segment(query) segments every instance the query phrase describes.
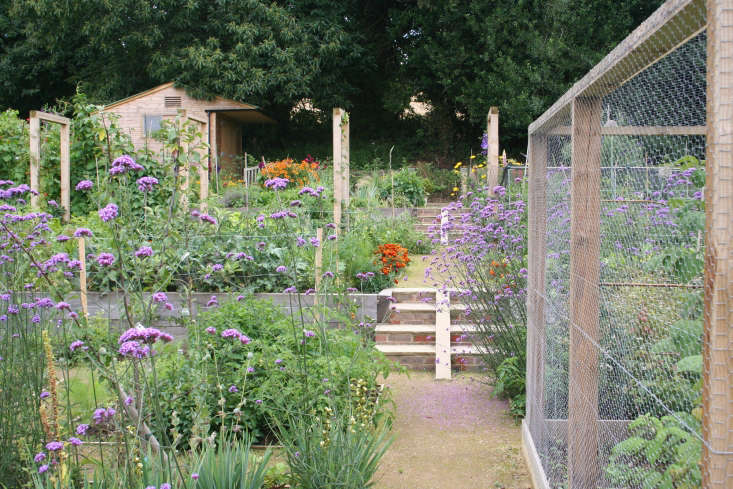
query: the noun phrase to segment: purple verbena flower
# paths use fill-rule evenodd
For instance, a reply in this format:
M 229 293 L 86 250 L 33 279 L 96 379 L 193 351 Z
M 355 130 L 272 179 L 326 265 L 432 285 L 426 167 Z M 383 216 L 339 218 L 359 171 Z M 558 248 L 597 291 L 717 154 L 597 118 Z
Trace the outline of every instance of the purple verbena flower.
M 145 246 L 143 246 L 134 252 L 135 257 L 140 258 L 149 257 L 153 255 L 153 251 L 151 247 Z
M 92 188 L 93 186 L 93 182 L 89 180 L 82 180 L 75 185 L 75 190 L 80 191 L 88 190 Z
M 157 178 L 150 176 L 146 176 L 139 178 L 136 182 L 138 186 L 138 190 L 145 193 L 153 190 L 153 187 L 159 183 Z
M 155 292 L 157 293 L 153 293 L 152 298 L 154 302 L 159 303 L 163 303 L 168 301 L 168 298 L 165 292 Z
M 58 451 L 63 449 L 64 447 L 64 443 L 62 442 L 57 441 L 48 442 L 45 446 L 48 451 Z
M 100 253 L 100 254 L 97 258 L 97 263 L 101 266 L 109 266 L 115 263 L 115 259 L 114 255 L 110 253 L 104 252 L 105 253 Z

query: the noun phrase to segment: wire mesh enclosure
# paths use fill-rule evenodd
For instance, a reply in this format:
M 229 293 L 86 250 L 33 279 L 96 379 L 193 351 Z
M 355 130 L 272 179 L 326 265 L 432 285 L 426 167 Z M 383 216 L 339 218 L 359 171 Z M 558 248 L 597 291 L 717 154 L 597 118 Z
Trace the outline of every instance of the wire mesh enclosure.
M 728 306 L 733 287 L 728 239 L 733 211 L 731 88 L 733 79 L 733 1 L 669 0 L 529 127 L 529 251 L 527 415 L 523 429 L 524 445 L 537 487 L 568 488 L 660 488 L 733 487 L 733 307 Z

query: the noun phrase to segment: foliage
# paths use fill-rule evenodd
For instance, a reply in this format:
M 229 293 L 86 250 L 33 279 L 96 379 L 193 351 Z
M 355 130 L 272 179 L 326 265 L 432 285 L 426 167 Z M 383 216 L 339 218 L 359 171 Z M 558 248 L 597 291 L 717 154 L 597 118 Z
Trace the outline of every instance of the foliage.
M 393 194 L 395 202 L 391 203 L 398 207 L 402 206 L 409 207 L 419 207 L 425 205 L 427 180 L 417 174 L 414 169 L 407 168 L 403 168 L 398 171 L 379 180 L 379 196 L 382 201 L 391 202 Z
M 393 0 L 372 4 L 354 0 L 334 3 L 323 0 L 285 4 L 253 0 L 237 0 L 229 3 L 175 2 L 161 10 L 141 0 L 117 0 L 101 3 L 83 1 L 67 6 L 51 0 L 12 0 L 0 6 L 0 30 L 5 34 L 0 49 L 0 108 L 12 106 L 24 113 L 51 103 L 57 98 L 71 96 L 80 82 L 97 102 L 109 102 L 174 79 L 198 96 L 219 95 L 264 106 L 281 124 L 273 129 L 277 139 L 291 141 L 318 121 L 328 130 L 331 107 L 342 106 L 353 115 L 355 137 L 364 138 L 365 160 L 371 162 L 371 143 L 398 136 L 402 145 L 445 159 L 448 153 L 477 145 L 490 104 L 500 104 L 503 143 L 515 154 L 526 149 L 526 126 L 661 4 L 661 0 L 634 0 L 620 4 L 606 0 L 594 0 L 579 6 L 564 0 L 497 4 L 486 0 L 453 3 Z M 427 117 L 404 116 L 413 96 L 433 107 Z M 291 109 L 304 99 L 321 112 L 292 115 Z M 385 161 L 389 145 L 379 155 Z M 307 143 L 312 131 L 301 136 Z
M 496 379 L 492 395 L 496 396 L 503 399 L 509 399 L 510 403 L 510 414 L 516 418 L 523 418 L 525 414 L 526 393 L 526 383 L 524 365 L 521 364 L 521 359 L 515 356 L 505 359 L 498 367 L 496 373 Z
M 702 452 L 702 442 L 697 434 L 700 430 L 700 418 L 684 413 L 677 413 L 659 418 L 649 415 L 643 415 L 634 420 L 628 427 L 630 437 L 612 447 L 609 464 L 605 470 L 607 476 L 612 484 L 619 487 L 629 487 L 691 489 L 701 486 L 701 474 L 700 463 Z
M 500 364 L 509 358 L 516 357 L 517 367 L 524 371 L 526 352 L 526 307 L 525 303 L 527 270 L 526 243 L 527 216 L 526 209 L 526 184 L 515 194 L 506 194 L 504 187 L 496 187 L 493 194 L 484 189 L 469 192 L 446 207 L 448 221 L 447 230 L 450 234 L 448 246 L 433 251 L 430 265 L 426 271 L 427 277 L 433 277 L 438 285 L 458 289 L 456 293 L 467 306 L 466 318 L 476 329 L 469 335 L 474 344 L 478 346 L 483 360 L 491 373 L 497 375 Z M 431 237 L 434 243 L 439 241 L 439 231 L 435 231 Z M 441 274 L 434 273 L 436 268 L 441 270 Z M 440 275 L 449 270 L 448 275 Z
M 340 410 L 348 408 L 345 396 L 352 378 L 366 378 L 369 389 L 375 388 L 377 374 L 389 374 L 388 363 L 377 351 L 361 349 L 361 340 L 349 331 L 327 330 L 317 337 L 307 337 L 303 330 L 294 331 L 291 319 L 277 307 L 264 301 L 249 298 L 238 302 L 225 303 L 202 314 L 189 330 L 189 352 L 184 356 L 176 355 L 166 358 L 159 372 L 161 391 L 172 411 L 177 412 L 175 424 L 171 415 L 167 415 L 178 436 L 189 439 L 194 429 L 195 402 L 205 402 L 204 408 L 212 419 L 211 426 L 215 430 L 232 425 L 259 440 L 269 439 L 271 426 L 282 412 L 320 410 L 329 405 Z M 223 331 L 233 329 L 247 335 L 248 342 L 246 346 L 236 339 L 222 337 Z M 304 355 L 309 363 L 307 377 L 298 367 Z M 215 414 L 223 410 L 230 413 L 235 408 L 239 414 L 222 418 Z M 189 375 L 193 370 L 203 370 L 203 378 Z M 329 352 L 328 362 L 323 355 L 325 349 Z
M 0 174 L 3 178 L 21 182 L 26 179 L 27 170 L 29 169 L 29 154 L 27 149 L 29 138 L 29 133 L 28 124 L 18 117 L 18 111 L 9 109 L 0 113 Z
M 195 486 L 204 489 L 218 489 L 222 488 L 235 489 L 261 489 L 265 482 L 266 467 L 271 455 L 270 449 L 260 458 L 251 453 L 251 444 L 249 439 L 239 440 L 231 440 L 226 438 L 217 445 L 205 445 L 194 463 L 193 472 L 199 475 Z
M 291 421 L 292 429 L 282 431 L 281 439 L 297 487 L 304 489 L 319 489 L 327 487 L 338 487 L 348 489 L 360 489 L 372 487 L 375 483 L 374 478 L 379 462 L 390 444 L 385 426 L 372 427 L 361 425 L 353 418 L 326 415 L 318 418 L 304 417 Z
M 204 146 L 194 124 L 177 117 L 159 132 L 165 150 L 158 161 L 146 153 L 136 159 L 124 153 L 124 140 L 115 141 L 108 128 L 102 131 L 104 161 L 97 182 L 84 182 L 76 191 L 88 194 L 97 211 L 67 224 L 45 212 L 30 212 L 27 203 L 29 186 L 0 182 L 3 215 L 0 245 L 6 254 L 0 256 L 0 350 L 2 445 L 1 464 L 11 467 L 0 475 L 2 483 L 32 484 L 37 488 L 69 489 L 90 486 L 117 489 L 168 484 L 183 488 L 195 486 L 202 476 L 185 458 L 209 445 L 199 469 L 216 466 L 216 476 L 242 480 L 242 446 L 213 447 L 223 436 L 261 436 L 281 417 L 324 409 L 353 414 L 361 424 L 377 423 L 381 409 L 376 408 L 376 375 L 388 375 L 389 365 L 355 324 L 355 305 L 343 296 L 343 279 L 334 265 L 332 246 L 325 246 L 324 267 L 329 268 L 320 283 L 324 301 L 308 312 L 302 306 L 301 277 L 312 275 L 301 251 L 307 243 L 295 207 L 277 197 L 278 211 L 255 219 L 209 206 L 206 211 L 192 208 L 197 198 L 192 188 L 181 189 L 178 170 L 184 166 L 196 171 Z M 269 227 L 279 240 L 269 252 L 267 242 L 258 247 L 279 259 L 270 275 L 282 276 L 294 305 L 287 316 L 273 306 L 250 300 L 220 305 L 215 295 L 204 305 L 194 309 L 194 276 L 206 283 L 215 274 L 239 270 L 237 262 L 256 260 L 241 249 L 243 238 L 260 238 L 245 231 Z M 67 292 L 76 286 L 81 263 L 74 258 L 78 237 L 86 237 L 90 278 L 112 289 L 125 331 L 110 342 L 110 325 L 87 319 L 64 300 Z M 162 323 L 189 326 L 189 342 L 168 345 L 174 338 L 153 326 Z M 223 240 L 210 255 L 188 251 L 213 238 Z M 178 307 L 165 293 L 173 287 L 183 291 L 184 307 Z M 93 482 L 86 482 L 85 456 L 98 463 Z M 257 469 L 246 482 L 260 486 L 264 471 Z M 165 168 L 158 179 L 145 167 Z M 87 443 L 99 447 L 99 453 L 77 447 Z M 92 399 L 78 394 L 87 385 Z M 241 231 L 233 234 L 219 234 L 221 228 Z M 306 323 L 307 313 L 314 312 L 313 323 Z M 331 330 L 328 320 L 344 326 Z M 226 262 L 203 261 L 211 256 Z M 81 377 L 88 368 L 90 379 Z

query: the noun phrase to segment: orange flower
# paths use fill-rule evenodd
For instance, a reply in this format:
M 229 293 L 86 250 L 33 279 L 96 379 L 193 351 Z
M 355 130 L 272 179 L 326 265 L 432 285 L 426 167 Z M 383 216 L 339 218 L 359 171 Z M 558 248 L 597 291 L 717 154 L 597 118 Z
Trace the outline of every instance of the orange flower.
M 390 243 L 379 245 L 374 254 L 381 255 L 381 261 L 384 265 L 381 270 L 384 275 L 388 275 L 392 272 L 405 267 L 410 262 L 407 249 L 398 244 Z

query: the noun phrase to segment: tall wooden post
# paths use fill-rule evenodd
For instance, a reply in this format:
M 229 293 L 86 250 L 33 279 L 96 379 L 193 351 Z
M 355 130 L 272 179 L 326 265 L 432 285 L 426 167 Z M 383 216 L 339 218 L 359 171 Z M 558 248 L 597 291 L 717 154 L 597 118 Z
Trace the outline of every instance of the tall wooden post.
M 499 165 L 499 116 L 498 107 L 491 107 L 487 117 L 487 185 L 490 192 L 494 187 L 498 185 Z
M 528 316 L 527 337 L 527 364 L 526 369 L 527 393 L 527 419 L 535 444 L 539 444 L 544 416 L 544 390 L 545 328 L 544 306 L 545 300 L 546 221 L 547 220 L 546 199 L 547 137 L 543 134 L 534 134 L 529 137 L 529 175 L 528 256 L 529 273 L 528 277 L 527 312 Z
M 200 190 L 199 194 L 201 210 L 205 210 L 207 207 L 205 200 L 208 199 L 209 189 L 209 169 L 211 166 L 216 172 L 216 165 L 218 165 L 218 146 L 217 142 L 218 134 L 218 118 L 216 112 L 209 112 L 208 126 L 209 136 L 208 140 L 209 144 L 209 159 L 199 164 L 199 184 Z
M 570 489 L 596 489 L 600 476 L 598 453 L 598 352 L 594 343 L 598 341 L 599 333 L 600 214 L 601 134 L 602 98 L 579 98 L 572 103 L 572 150 L 570 273 L 570 319 L 568 453 L 569 485 Z
M 78 252 L 80 264 L 80 298 L 83 316 L 88 317 L 87 279 L 85 244 L 85 238 L 80 236 L 78 243 Z
M 436 308 L 435 337 L 435 379 L 451 379 L 451 354 L 450 331 L 450 292 L 445 290 L 436 289 L 436 295 L 435 304 Z
M 342 137 L 341 126 L 344 110 L 340 108 L 333 108 L 332 131 L 333 153 L 333 172 L 334 202 L 333 221 L 336 225 L 336 233 L 339 234 L 341 220 L 343 187 L 344 182 L 343 178 L 342 159 L 343 155 L 342 150 Z
M 64 210 L 63 219 L 68 222 L 70 219 L 70 124 L 60 124 L 60 189 L 61 205 Z
M 342 201 L 345 209 L 348 209 L 350 202 L 350 114 L 344 113 L 341 123 L 341 166 L 343 179 L 342 180 Z
M 733 233 L 733 134 L 730 121 L 733 116 L 733 18 L 733 0 L 707 0 L 707 135 L 705 205 L 706 216 L 704 330 L 703 363 L 703 417 L 702 421 L 703 449 L 702 487 L 707 488 L 733 488 L 733 256 L 733 244 L 731 240 Z
M 39 204 L 40 182 L 39 184 L 40 164 L 40 118 L 31 116 L 29 120 L 30 140 L 29 156 L 30 158 L 30 186 L 32 191 L 30 200 L 32 208 L 38 208 Z
M 319 302 L 320 285 L 322 277 L 322 265 L 323 243 L 323 228 L 319 227 L 316 231 L 316 237 L 318 241 L 318 246 L 316 247 L 314 261 L 315 289 L 314 302 L 314 306 L 318 306 Z M 320 318 L 320 312 L 316 311 L 314 313 L 314 318 L 317 322 Z

